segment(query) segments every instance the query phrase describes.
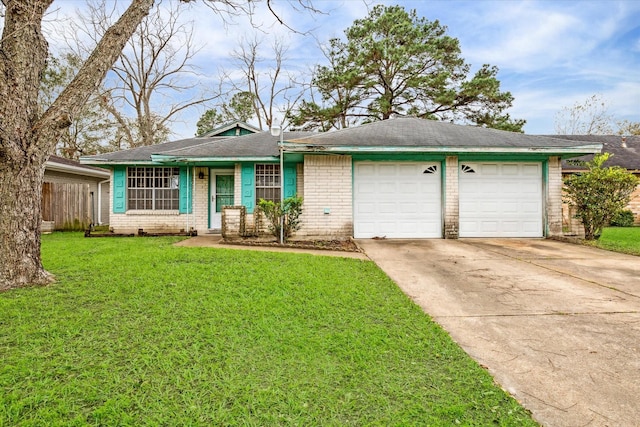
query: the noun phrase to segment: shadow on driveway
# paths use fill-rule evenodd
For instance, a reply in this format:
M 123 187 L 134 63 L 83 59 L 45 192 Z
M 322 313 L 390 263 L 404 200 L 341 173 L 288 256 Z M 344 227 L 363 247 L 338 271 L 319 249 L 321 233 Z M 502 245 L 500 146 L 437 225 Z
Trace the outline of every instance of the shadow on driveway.
M 357 240 L 367 255 L 397 283 L 401 289 L 447 330 L 455 341 L 480 364 L 487 367 L 498 383 L 531 411 L 535 419 L 546 426 L 639 426 L 640 419 L 640 258 L 573 244 L 541 239 L 462 239 L 458 240 Z

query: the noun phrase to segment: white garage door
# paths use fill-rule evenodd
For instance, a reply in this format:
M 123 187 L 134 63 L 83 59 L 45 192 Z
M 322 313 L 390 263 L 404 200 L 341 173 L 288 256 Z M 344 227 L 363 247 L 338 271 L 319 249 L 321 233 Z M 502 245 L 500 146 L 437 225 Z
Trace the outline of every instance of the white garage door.
M 459 237 L 542 237 L 542 163 L 501 163 L 461 162 L 459 174 Z
M 390 238 L 442 238 L 441 225 L 441 174 L 440 165 L 436 163 L 380 162 L 356 162 L 354 173 L 354 237 L 359 238 L 385 237 Z

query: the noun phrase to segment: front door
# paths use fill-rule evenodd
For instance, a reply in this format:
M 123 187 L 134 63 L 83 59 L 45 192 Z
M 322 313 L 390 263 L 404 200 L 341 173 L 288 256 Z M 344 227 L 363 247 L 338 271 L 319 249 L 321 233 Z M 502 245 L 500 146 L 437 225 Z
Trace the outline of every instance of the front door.
M 234 205 L 234 177 L 232 172 L 211 171 L 210 175 L 211 179 L 210 183 L 211 193 L 210 218 L 210 228 L 215 229 L 221 229 L 221 215 L 223 206 Z

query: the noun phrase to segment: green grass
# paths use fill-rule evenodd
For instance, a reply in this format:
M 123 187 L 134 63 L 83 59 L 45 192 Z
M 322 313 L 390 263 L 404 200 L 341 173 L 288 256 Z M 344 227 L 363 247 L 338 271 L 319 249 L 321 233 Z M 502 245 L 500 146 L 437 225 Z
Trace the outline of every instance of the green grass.
M 640 227 L 609 227 L 604 229 L 600 239 L 594 242 L 594 245 L 600 248 L 620 252 L 636 255 L 640 255 Z
M 0 426 L 163 425 L 232 425 L 423 426 L 478 425 L 526 426 L 537 425 L 520 405 L 494 384 L 490 375 L 472 360 L 370 261 L 292 254 L 177 247 L 171 245 L 181 238 L 86 239 L 77 233 L 56 233 L 43 237 L 43 260 L 47 269 L 57 275 L 58 282 L 50 287 L 21 289 L 0 293 Z

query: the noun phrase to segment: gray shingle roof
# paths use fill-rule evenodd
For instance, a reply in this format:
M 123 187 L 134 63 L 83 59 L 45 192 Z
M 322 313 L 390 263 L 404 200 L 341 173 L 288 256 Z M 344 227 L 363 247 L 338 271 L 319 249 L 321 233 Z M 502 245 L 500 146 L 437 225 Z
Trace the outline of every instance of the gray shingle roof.
M 332 132 L 322 133 L 298 132 L 285 132 L 283 137 L 289 148 L 314 151 L 314 147 L 345 147 L 357 150 L 381 147 L 390 147 L 400 152 L 403 148 L 428 151 L 429 148 L 466 151 L 499 150 L 503 149 L 550 150 L 557 148 L 559 152 L 582 154 L 597 151 L 593 144 L 601 141 L 593 141 L 576 138 L 565 138 L 523 134 L 414 118 L 396 118 Z M 153 154 L 155 159 L 166 159 L 171 156 L 176 160 L 205 158 L 214 159 L 252 157 L 278 157 L 278 137 L 271 136 L 269 132 L 260 132 L 253 134 L 235 137 L 198 137 L 100 155 L 83 157 L 81 161 L 86 164 L 94 164 L 150 162 Z M 585 145 L 590 145 L 588 149 L 583 149 Z
M 177 158 L 218 157 L 236 158 L 241 157 L 275 157 L 279 156 L 278 145 L 279 137 L 274 137 L 267 131 L 258 133 L 234 137 L 197 137 L 137 148 L 92 156 L 82 157 L 81 161 L 86 164 L 108 164 L 109 162 L 120 163 L 150 162 L 153 155 L 173 156 Z M 285 132 L 283 138 L 299 138 L 309 135 L 309 132 Z
M 201 157 L 275 157 L 279 156 L 279 151 L 278 147 L 279 137 L 274 137 L 268 132 L 261 132 L 249 135 L 228 138 L 223 140 L 211 141 L 188 147 L 165 151 L 161 154 L 170 156 L 194 158 Z M 286 132 L 282 135 L 284 139 L 299 138 L 309 135 L 309 132 Z
M 314 135 L 293 141 L 302 145 L 311 145 L 369 147 L 383 146 L 404 147 L 444 147 L 459 148 L 466 147 L 489 148 L 503 148 L 507 147 L 524 148 L 540 148 L 569 147 L 583 145 L 574 141 L 546 137 L 498 130 L 409 117 L 404 117 L 370 123 L 358 127 Z
M 80 162 L 92 164 L 108 162 L 122 162 L 126 161 L 135 162 L 146 162 L 151 161 L 151 155 L 162 153 L 172 150 L 189 147 L 212 141 L 212 137 L 199 137 L 179 140 L 150 146 L 139 147 L 137 148 L 102 154 L 91 156 L 83 156 Z M 214 138 L 218 140 L 226 139 L 228 138 Z
M 613 154 L 604 166 L 619 166 L 631 170 L 640 170 L 640 136 L 630 136 L 624 137 L 617 135 L 554 135 L 555 138 L 577 141 L 576 140 L 603 144 L 603 148 L 602 152 L 608 152 Z M 577 170 L 582 169 L 565 161 L 563 164 L 563 169 L 570 170 Z M 593 154 L 576 158 L 575 160 L 580 160 L 587 161 L 593 159 Z

